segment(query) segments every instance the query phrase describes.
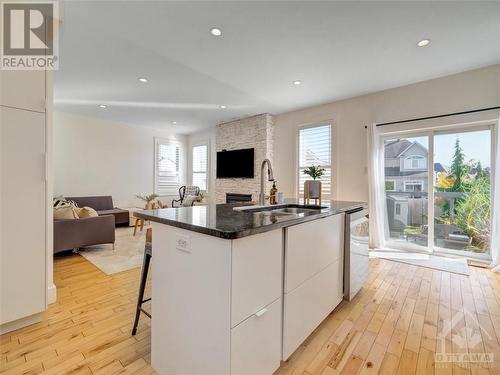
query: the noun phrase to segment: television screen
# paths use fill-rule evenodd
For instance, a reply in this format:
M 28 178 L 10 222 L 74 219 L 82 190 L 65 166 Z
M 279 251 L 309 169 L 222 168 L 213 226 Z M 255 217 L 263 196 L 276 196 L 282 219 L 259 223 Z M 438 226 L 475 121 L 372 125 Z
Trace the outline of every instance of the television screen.
M 254 178 L 254 148 L 249 149 L 243 149 L 217 152 L 217 178 Z

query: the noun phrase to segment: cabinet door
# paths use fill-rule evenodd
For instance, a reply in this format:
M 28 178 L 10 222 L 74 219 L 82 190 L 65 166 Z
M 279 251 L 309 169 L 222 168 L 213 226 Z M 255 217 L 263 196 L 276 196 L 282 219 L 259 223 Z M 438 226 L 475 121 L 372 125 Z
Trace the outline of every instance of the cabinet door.
M 344 243 L 344 214 L 338 214 L 321 219 L 293 226 L 287 229 L 287 233 L 285 263 L 285 292 L 291 291 L 336 260 L 340 258 L 343 253 Z
M 231 375 L 254 375 L 258 374 L 265 375 L 271 375 L 280 366 L 281 352 L 281 317 L 282 299 L 280 298 L 256 314 L 251 316 L 247 319 L 231 330 Z
M 46 80 L 45 71 L 26 71 L 2 70 L 0 73 L 0 91 L 1 105 L 22 109 L 26 109 L 39 112 L 45 112 L 45 88 Z
M 325 269 L 302 284 L 297 288 L 288 294 L 284 295 L 283 353 L 283 360 L 287 359 L 312 332 L 342 300 L 342 285 L 343 275 L 342 271 L 343 265 L 341 259 L 338 259 Z
M 232 276 L 231 299 L 231 328 L 245 319 L 281 296 L 282 290 L 283 247 L 282 243 L 283 233 L 282 229 L 246 237 L 232 241 Z
M 1 324 L 44 311 L 46 298 L 46 251 L 45 247 L 46 221 L 45 204 L 46 200 L 45 167 L 45 114 L 2 107 L 0 111 L 1 124 L 0 129 L 0 249 L 0 310 Z

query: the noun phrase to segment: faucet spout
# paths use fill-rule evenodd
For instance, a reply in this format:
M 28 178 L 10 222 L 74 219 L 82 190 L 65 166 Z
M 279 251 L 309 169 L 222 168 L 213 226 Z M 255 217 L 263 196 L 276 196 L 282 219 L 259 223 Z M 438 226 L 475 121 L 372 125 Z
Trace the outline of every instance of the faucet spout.
M 260 186 L 259 204 L 261 205 L 265 205 L 265 201 L 266 197 L 265 192 L 264 171 L 267 164 L 267 169 L 268 181 L 273 181 L 274 179 L 272 166 L 270 160 L 266 158 L 267 159 L 264 159 L 261 165 Z

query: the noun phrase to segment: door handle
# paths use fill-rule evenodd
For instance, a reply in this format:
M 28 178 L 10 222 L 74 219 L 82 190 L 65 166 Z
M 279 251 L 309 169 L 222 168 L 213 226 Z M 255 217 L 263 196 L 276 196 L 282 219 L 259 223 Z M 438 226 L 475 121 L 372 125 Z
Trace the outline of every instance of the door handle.
M 260 310 L 254 314 L 256 317 L 260 317 L 265 314 L 268 310 L 267 308 L 264 308 Z

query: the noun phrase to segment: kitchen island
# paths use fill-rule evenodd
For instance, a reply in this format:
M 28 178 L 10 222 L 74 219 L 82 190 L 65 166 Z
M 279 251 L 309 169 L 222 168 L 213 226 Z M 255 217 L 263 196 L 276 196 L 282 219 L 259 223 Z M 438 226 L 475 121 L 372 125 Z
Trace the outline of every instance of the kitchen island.
M 290 202 L 280 206 L 245 206 L 240 203 L 176 208 L 137 212 L 135 216 L 152 221 L 153 231 L 152 320 L 152 367 L 161 375 L 177 375 L 272 374 L 298 347 L 303 341 L 341 301 L 343 296 L 343 278 L 344 212 L 365 207 L 364 203 L 354 202 L 326 201 L 320 206 L 306 206 Z

